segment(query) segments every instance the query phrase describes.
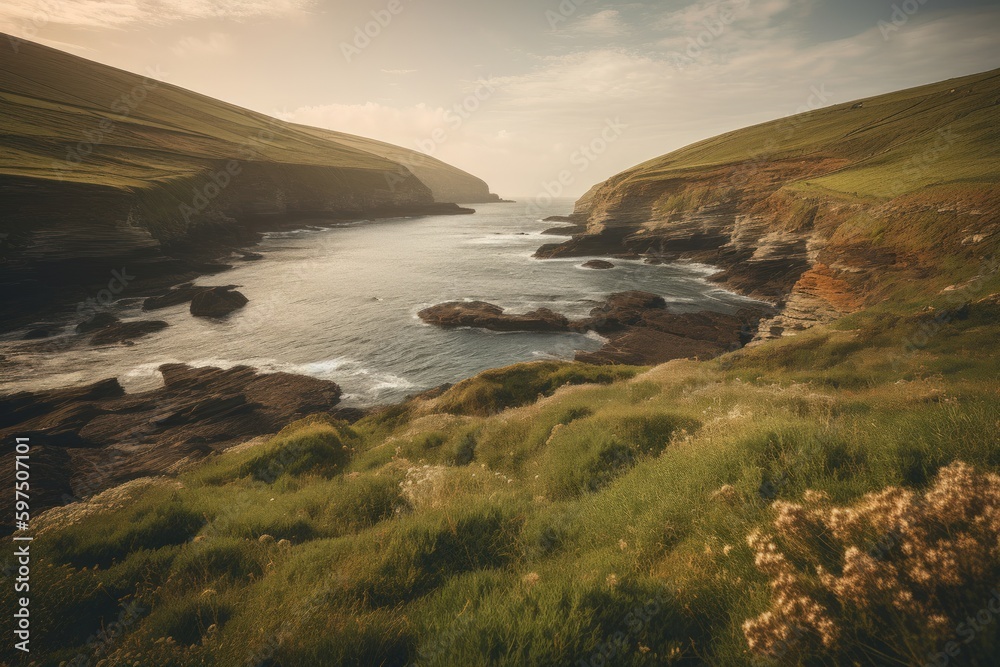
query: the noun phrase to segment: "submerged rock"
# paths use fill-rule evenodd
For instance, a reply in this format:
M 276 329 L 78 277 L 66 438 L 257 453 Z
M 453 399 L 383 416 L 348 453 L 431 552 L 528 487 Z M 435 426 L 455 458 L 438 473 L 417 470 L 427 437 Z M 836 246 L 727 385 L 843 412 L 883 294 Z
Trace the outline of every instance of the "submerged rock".
M 39 340 L 48 338 L 53 334 L 53 330 L 48 327 L 36 327 L 27 331 L 27 333 L 23 336 L 22 340 L 28 341 L 31 340 Z
M 90 333 L 119 323 L 120 319 L 116 316 L 107 312 L 98 312 L 88 319 L 77 325 L 75 329 L 77 333 Z
M 208 286 L 197 286 L 190 283 L 186 283 L 173 288 L 162 294 L 147 298 L 143 304 L 143 310 L 148 311 L 165 308 L 190 302 L 198 295 L 211 290 L 220 288 Z M 231 290 L 236 288 L 236 285 L 228 285 L 221 289 Z
M 608 261 L 596 259 L 585 262 L 582 266 L 589 269 L 598 269 L 603 270 L 615 268 L 615 264 Z
M 245 306 L 249 301 L 243 294 L 229 287 L 214 287 L 202 291 L 195 295 L 191 302 L 190 311 L 193 316 L 200 317 L 223 317 Z
M 154 333 L 161 331 L 168 327 L 168 323 L 163 321 L 133 321 L 129 322 L 119 322 L 98 330 L 90 340 L 91 345 L 106 345 L 125 342 Z

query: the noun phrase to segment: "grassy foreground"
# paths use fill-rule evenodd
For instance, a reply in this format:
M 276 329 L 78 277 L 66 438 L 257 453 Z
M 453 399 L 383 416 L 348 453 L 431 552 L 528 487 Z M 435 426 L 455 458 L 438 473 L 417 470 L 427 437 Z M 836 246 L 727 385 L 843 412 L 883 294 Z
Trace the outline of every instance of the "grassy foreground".
M 710 362 L 675 361 L 656 368 L 603 368 L 543 362 L 490 371 L 433 398 L 413 400 L 350 426 L 319 415 L 292 425 L 271 439 L 237 447 L 174 479 L 142 479 L 37 518 L 32 567 L 32 654 L 6 656 L 15 665 L 369 665 L 948 664 L 950 650 L 965 664 L 991 665 L 1000 641 L 1000 621 L 990 609 L 1000 574 L 1000 452 L 997 267 L 987 267 L 979 278 L 942 295 L 864 311 L 792 338 L 742 350 Z M 4 586 L 3 605 L 11 604 L 11 586 Z

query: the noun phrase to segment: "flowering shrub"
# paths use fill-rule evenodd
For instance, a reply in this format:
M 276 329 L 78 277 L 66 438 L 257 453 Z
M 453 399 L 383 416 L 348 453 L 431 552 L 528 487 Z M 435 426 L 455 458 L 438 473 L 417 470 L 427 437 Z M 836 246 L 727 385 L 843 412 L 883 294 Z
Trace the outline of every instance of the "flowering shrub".
M 930 489 L 923 493 L 895 487 L 869 494 L 849 507 L 833 507 L 825 494 L 807 490 L 802 503 L 775 501 L 774 536 L 753 532 L 746 540 L 755 554 L 755 566 L 769 577 L 773 592 L 770 608 L 758 617 L 744 621 L 743 630 L 751 654 L 780 662 L 853 664 L 941 664 L 934 656 L 983 653 L 996 637 L 999 624 L 992 621 L 993 610 L 986 625 L 980 612 L 994 602 L 992 589 L 1000 580 L 1000 475 L 979 473 L 960 461 L 942 469 Z M 979 638 L 974 628 L 990 636 Z

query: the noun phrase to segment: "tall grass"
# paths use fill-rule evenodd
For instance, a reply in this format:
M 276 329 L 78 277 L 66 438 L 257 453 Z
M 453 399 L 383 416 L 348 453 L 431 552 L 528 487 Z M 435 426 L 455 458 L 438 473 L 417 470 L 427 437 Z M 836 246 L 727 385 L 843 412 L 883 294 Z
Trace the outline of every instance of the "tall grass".
M 89 506 L 39 532 L 35 544 L 33 626 L 51 664 L 95 651 L 93 638 L 134 603 L 144 610 L 99 651 L 114 664 L 200 665 L 267 664 L 575 665 L 748 664 L 752 658 L 743 623 L 759 618 L 775 604 L 770 574 L 759 569 L 747 535 L 770 530 L 778 510 L 820 493 L 830 507 L 855 508 L 869 494 L 890 487 L 927 494 L 944 468 L 959 459 L 981 473 L 1000 470 L 995 433 L 1000 420 L 993 305 L 981 304 L 916 350 L 899 353 L 923 315 L 872 311 L 788 341 L 740 351 L 710 363 L 676 361 L 650 370 L 616 369 L 617 377 L 595 376 L 592 369 L 546 363 L 508 369 L 368 418 L 354 426 L 319 417 L 294 424 L 267 442 L 221 455 L 171 483 L 137 487 L 128 503 Z M 804 664 L 834 664 L 846 648 L 817 643 L 794 655 Z M 839 628 L 852 628 L 850 614 L 828 604 L 825 608 Z M 894 641 L 925 647 L 919 632 L 895 630 Z M 991 630 L 976 634 L 974 656 L 994 645 Z M 840 641 L 850 644 L 858 637 L 843 629 Z

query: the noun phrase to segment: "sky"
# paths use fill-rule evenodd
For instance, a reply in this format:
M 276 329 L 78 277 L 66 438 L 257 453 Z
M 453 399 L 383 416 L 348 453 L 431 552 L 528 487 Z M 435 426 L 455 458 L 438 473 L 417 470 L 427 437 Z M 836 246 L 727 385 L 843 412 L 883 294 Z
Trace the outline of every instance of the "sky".
M 69 0 L 5 0 L 0 7 L 0 31 L 53 46 L 102 63 L 143 74 L 155 67 L 167 82 L 287 120 L 353 133 L 421 150 L 483 178 L 502 197 L 579 196 L 592 185 L 634 165 L 719 133 L 814 108 L 1000 67 L 1000 0 L 665 0 L 658 2 L 614 2 L 595 0 Z

